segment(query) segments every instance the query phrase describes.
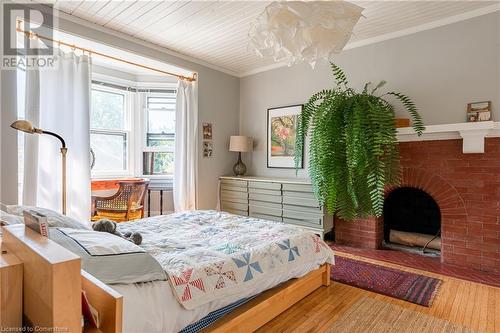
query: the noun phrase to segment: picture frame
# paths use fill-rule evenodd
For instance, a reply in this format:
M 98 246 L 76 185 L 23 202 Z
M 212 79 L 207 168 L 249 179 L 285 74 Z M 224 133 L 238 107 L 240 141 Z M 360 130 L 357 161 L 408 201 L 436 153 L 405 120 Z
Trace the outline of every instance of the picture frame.
M 203 141 L 203 157 L 206 158 L 212 158 L 213 156 L 213 142 L 211 141 Z
M 467 103 L 467 122 L 475 122 L 490 121 L 491 119 L 491 101 L 483 101 L 479 102 Z
M 298 117 L 301 113 L 304 106 L 301 104 L 287 106 L 271 108 L 267 109 L 267 167 L 272 168 L 295 169 L 295 142 Z M 304 150 L 302 153 L 299 169 L 304 169 Z
M 202 130 L 203 140 L 212 140 L 213 138 L 213 128 L 212 123 L 203 123 L 202 126 Z

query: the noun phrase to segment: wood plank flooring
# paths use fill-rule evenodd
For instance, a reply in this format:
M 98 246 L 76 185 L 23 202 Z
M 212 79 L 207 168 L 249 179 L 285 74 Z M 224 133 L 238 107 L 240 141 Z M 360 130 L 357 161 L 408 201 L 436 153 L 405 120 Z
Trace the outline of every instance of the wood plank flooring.
M 369 262 L 442 279 L 443 283 L 433 305 L 429 308 L 335 282 L 328 287 L 322 287 L 261 328 L 257 332 L 293 332 L 297 333 L 314 332 L 323 332 L 361 297 L 368 296 L 386 302 L 398 305 L 411 310 L 418 311 L 467 327 L 480 332 L 500 332 L 500 288 L 464 280 L 389 263 L 361 257 L 336 251 L 336 255 L 353 258 Z

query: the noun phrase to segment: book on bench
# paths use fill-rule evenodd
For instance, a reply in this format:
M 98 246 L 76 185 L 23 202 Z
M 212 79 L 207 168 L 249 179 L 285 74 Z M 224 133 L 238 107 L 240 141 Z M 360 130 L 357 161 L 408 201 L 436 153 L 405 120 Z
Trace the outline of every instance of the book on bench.
M 45 237 L 48 237 L 48 226 L 47 217 L 35 211 L 31 210 L 25 210 L 23 213 L 24 221 L 25 225 L 32 230 Z

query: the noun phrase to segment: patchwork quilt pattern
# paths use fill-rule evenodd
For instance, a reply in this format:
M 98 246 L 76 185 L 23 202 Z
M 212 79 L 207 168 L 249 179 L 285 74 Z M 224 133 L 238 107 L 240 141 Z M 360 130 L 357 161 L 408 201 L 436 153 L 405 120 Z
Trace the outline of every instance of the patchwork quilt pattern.
M 209 302 L 235 294 L 245 288 L 251 288 L 263 280 L 305 264 L 318 261 L 334 264 L 334 256 L 332 250 L 315 234 L 302 228 L 281 223 L 234 215 L 228 213 L 215 211 L 191 211 L 148 218 L 129 223 L 122 223 L 118 225 L 120 231 L 140 232 L 143 237 L 142 247 L 158 261 L 168 275 L 174 293 L 178 301 L 187 309 L 192 309 Z

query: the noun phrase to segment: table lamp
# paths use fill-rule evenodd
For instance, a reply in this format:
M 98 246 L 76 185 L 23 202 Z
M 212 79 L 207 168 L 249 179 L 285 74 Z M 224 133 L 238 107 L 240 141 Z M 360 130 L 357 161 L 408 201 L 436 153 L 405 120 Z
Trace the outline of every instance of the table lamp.
M 246 168 L 245 164 L 241 161 L 241 152 L 249 152 L 253 150 L 253 140 L 251 137 L 243 136 L 230 136 L 230 143 L 229 150 L 234 152 L 238 152 L 238 159 L 237 163 L 233 167 L 233 171 L 236 176 L 243 176 L 246 172 Z
M 25 120 L 18 120 L 14 122 L 10 125 L 14 129 L 30 134 L 46 134 L 58 138 L 61 142 L 62 147 L 60 149 L 62 156 L 62 213 L 66 216 L 66 161 L 67 149 L 66 144 L 63 138 L 59 135 L 55 133 L 37 128 L 32 125 L 29 121 Z

